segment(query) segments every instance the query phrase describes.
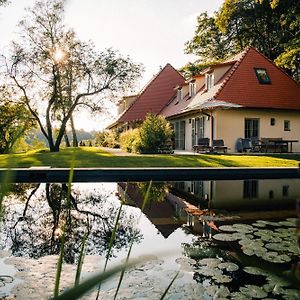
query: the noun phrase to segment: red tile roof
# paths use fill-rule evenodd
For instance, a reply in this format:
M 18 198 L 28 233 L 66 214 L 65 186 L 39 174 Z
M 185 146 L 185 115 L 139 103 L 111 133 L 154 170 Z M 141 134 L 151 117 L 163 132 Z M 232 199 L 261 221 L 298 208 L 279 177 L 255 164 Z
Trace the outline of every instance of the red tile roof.
M 231 103 L 247 108 L 291 109 L 300 110 L 300 85 L 270 60 L 264 56 L 254 48 L 250 47 L 225 62 L 234 62 L 233 66 L 219 79 L 211 89 L 195 96 L 195 99 L 187 106 L 186 111 L 190 111 L 196 109 L 209 106 L 209 101 L 214 100 L 225 103 Z M 265 68 L 271 80 L 271 84 L 261 84 L 257 79 L 254 68 Z M 217 66 L 211 67 L 216 68 Z
M 137 98 L 132 104 L 119 118 L 117 122 L 130 122 L 139 120 L 143 120 L 148 112 L 155 114 L 159 114 L 164 107 L 176 94 L 175 86 L 186 84 L 183 76 L 175 69 L 169 64 L 167 64 L 151 81 L 143 90 Z
M 300 85 L 279 68 L 271 61 L 260 53 L 254 48 L 251 47 L 246 50 L 230 71 L 228 75 L 223 81 L 219 89 L 215 94 L 214 99 L 222 101 L 229 102 L 241 105 L 245 107 L 254 108 L 296 109 L 300 109 Z M 259 83 L 255 73 L 254 68 L 265 68 L 271 80 L 271 84 L 261 84 Z

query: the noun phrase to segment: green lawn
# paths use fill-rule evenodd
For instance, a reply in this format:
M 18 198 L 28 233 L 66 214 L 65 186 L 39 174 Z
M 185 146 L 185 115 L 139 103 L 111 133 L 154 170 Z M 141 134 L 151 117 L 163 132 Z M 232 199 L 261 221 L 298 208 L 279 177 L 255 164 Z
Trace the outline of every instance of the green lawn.
M 38 166 L 65 167 L 70 167 L 72 160 L 75 160 L 75 167 L 295 167 L 299 165 L 300 159 L 300 155 L 267 155 L 263 156 L 259 155 L 216 155 L 212 154 L 192 155 L 147 155 L 125 156 L 116 156 L 93 147 L 83 147 L 81 148 L 73 148 L 63 149 L 58 153 L 52 153 L 47 150 L 33 151 L 20 154 L 0 155 L 0 168 L 8 168 Z

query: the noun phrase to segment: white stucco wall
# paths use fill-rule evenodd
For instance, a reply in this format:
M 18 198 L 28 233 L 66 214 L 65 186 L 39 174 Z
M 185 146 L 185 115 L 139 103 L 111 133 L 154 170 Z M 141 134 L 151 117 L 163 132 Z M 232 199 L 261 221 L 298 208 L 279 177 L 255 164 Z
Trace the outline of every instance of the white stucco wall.
M 299 140 L 299 142 L 293 144 L 293 152 L 300 152 L 300 116 L 300 112 L 294 111 L 258 110 L 243 110 L 239 109 L 233 110 L 219 110 L 215 111 L 215 130 L 214 139 L 223 139 L 226 145 L 230 148 L 229 152 L 235 152 L 235 145 L 238 138 L 244 138 L 244 130 L 245 118 L 255 118 L 259 119 L 259 138 L 273 138 L 294 139 Z M 289 120 L 291 131 L 284 131 L 284 120 Z M 275 118 L 275 125 L 271 127 L 270 122 L 270 118 Z

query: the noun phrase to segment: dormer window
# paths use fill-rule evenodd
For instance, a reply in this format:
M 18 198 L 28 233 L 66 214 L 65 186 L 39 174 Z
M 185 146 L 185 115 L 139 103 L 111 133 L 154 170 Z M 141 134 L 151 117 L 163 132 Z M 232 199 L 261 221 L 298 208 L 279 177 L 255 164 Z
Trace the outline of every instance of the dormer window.
M 177 101 L 181 101 L 183 99 L 183 95 L 182 88 L 181 87 L 177 89 Z
M 193 81 L 189 83 L 189 96 L 192 97 L 196 94 L 196 85 L 195 81 Z
M 256 76 L 260 84 L 271 84 L 271 81 L 266 69 L 262 68 L 254 68 Z
M 206 74 L 206 90 L 209 90 L 212 86 L 213 88 L 214 82 L 214 77 L 213 73 L 209 74 Z

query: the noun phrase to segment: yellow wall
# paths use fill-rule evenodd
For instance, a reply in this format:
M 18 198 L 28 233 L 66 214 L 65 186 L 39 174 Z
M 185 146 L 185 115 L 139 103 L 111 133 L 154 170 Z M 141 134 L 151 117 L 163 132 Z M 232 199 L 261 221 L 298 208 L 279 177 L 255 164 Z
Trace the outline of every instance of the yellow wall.
M 259 138 L 272 138 L 295 139 L 300 141 L 300 112 L 294 111 L 287 111 L 255 110 L 244 110 L 240 109 L 232 110 L 219 110 L 215 111 L 215 130 L 214 139 L 223 139 L 226 145 L 230 148 L 229 152 L 236 152 L 235 145 L 238 138 L 244 138 L 244 126 L 245 118 L 258 118 L 260 121 Z M 284 120 L 290 120 L 291 131 L 284 131 Z M 300 152 L 300 142 L 296 143 L 293 143 L 293 152 Z M 270 119 L 275 117 L 275 126 L 270 126 Z

